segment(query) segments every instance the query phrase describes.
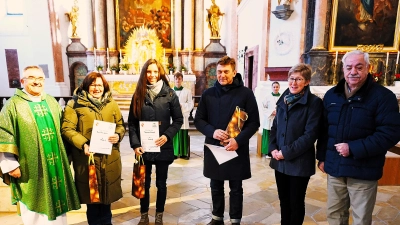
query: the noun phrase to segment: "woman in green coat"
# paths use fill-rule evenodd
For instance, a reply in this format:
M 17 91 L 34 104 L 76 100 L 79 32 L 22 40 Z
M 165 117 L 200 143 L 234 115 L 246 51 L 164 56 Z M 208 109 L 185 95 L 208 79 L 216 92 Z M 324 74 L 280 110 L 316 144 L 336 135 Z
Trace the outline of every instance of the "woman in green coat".
M 87 204 L 87 218 L 89 225 L 96 224 L 111 224 L 112 215 L 110 205 L 122 197 L 121 180 L 121 173 L 122 167 L 119 148 L 119 144 L 124 136 L 125 130 L 123 119 L 119 107 L 111 95 L 109 85 L 103 76 L 99 73 L 95 72 L 91 72 L 85 78 L 80 86 L 75 92 L 72 100 L 69 101 L 65 108 L 62 126 L 62 134 L 65 140 L 71 144 L 72 161 L 75 174 L 75 182 L 80 200 L 82 204 Z M 111 155 L 94 153 L 94 160 L 98 185 L 100 202 L 92 203 L 90 198 L 89 181 L 88 157 L 91 153 L 90 144 L 94 120 L 99 120 L 116 124 L 115 134 L 110 136 L 108 140 L 112 145 Z

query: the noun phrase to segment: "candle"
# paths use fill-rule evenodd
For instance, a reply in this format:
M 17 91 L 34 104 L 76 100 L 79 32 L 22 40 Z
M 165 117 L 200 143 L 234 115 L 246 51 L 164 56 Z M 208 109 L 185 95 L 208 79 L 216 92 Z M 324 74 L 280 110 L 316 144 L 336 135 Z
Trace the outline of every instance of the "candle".
M 337 65 L 338 53 L 338 51 L 336 51 L 335 61 L 335 65 Z
M 96 48 L 94 48 L 94 63 L 95 67 L 97 67 L 97 63 L 96 52 Z
M 120 58 L 122 61 L 122 53 L 120 48 Z
M 399 57 L 400 51 L 398 51 L 397 55 L 396 64 L 400 63 L 399 62 Z
M 389 54 L 389 52 L 387 52 L 386 64 L 386 68 L 388 66 Z
M 107 59 L 109 59 L 109 49 L 107 47 Z

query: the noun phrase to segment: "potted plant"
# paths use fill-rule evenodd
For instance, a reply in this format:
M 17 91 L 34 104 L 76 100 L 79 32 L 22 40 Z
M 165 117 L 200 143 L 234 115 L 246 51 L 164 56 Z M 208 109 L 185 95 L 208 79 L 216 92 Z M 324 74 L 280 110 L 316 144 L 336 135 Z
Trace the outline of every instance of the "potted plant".
M 174 63 L 170 63 L 168 66 L 168 68 L 169 74 L 173 74 L 175 70 L 176 67 L 172 64 Z
M 181 68 L 182 74 L 185 74 L 185 71 L 187 71 L 186 67 L 183 65 L 181 65 Z
M 128 73 L 129 68 L 129 64 L 125 63 L 122 63 L 121 65 L 121 69 L 124 75 L 127 75 Z
M 103 72 L 103 66 L 102 65 L 98 65 L 97 67 L 97 71 L 100 73 Z
M 110 68 L 112 72 L 113 75 L 115 75 L 118 70 L 118 67 L 114 65 L 115 66 L 113 66 Z

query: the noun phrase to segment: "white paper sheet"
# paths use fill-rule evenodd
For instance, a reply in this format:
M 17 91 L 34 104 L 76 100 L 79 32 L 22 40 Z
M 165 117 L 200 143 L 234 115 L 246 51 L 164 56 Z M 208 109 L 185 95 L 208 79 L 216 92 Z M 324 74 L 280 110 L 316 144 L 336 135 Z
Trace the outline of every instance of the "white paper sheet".
M 93 128 L 90 143 L 90 147 L 89 151 L 91 152 L 110 155 L 112 150 L 112 143 L 108 141 L 109 137 L 115 134 L 116 124 L 114 123 L 106 122 L 104 121 L 94 120 Z
M 228 151 L 223 147 L 209 144 L 205 144 L 211 151 L 214 155 L 218 163 L 221 164 L 226 162 L 238 156 L 239 155 L 235 152 L 237 151 Z
M 157 121 L 141 121 L 139 122 L 140 128 L 140 136 L 142 148 L 143 148 L 145 152 L 160 152 L 160 147 L 155 144 L 155 142 L 159 137 L 159 122 Z

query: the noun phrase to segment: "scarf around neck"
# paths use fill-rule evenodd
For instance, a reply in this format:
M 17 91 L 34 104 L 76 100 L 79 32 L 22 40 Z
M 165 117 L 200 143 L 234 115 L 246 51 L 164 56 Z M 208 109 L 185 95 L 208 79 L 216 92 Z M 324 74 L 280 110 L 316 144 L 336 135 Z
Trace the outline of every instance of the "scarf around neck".
M 279 92 L 276 94 L 273 93 L 275 92 L 271 92 L 272 96 L 279 97 L 281 94 Z
M 159 93 L 160 92 L 163 85 L 163 80 L 161 79 L 156 83 L 152 85 L 147 85 L 147 92 L 149 95 L 152 102 L 154 99 Z
M 174 90 L 176 91 L 180 91 L 183 90 L 184 87 L 182 86 L 178 88 L 179 87 L 174 86 Z
M 294 94 L 290 93 L 285 96 L 284 99 L 285 104 L 287 104 L 289 108 L 292 108 L 290 107 L 294 105 L 293 104 L 299 100 L 303 95 L 304 97 L 304 88 L 300 93 Z

